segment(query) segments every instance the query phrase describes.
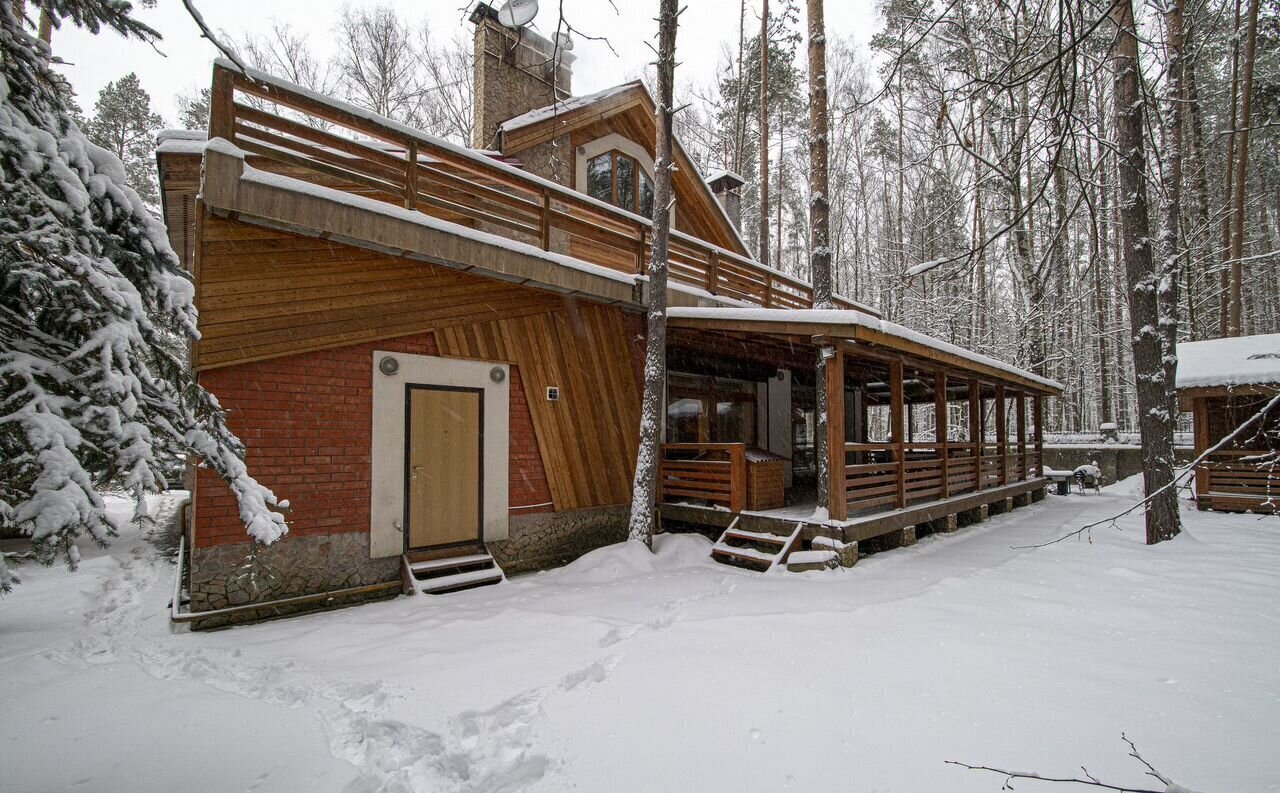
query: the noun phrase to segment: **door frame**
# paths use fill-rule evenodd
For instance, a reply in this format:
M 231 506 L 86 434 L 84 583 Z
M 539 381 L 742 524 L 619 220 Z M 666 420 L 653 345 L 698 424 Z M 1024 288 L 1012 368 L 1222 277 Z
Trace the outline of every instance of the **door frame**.
M 509 534 L 509 489 L 511 365 L 505 362 L 443 357 L 376 348 L 368 354 L 368 376 L 372 390 L 369 482 L 368 523 L 370 558 L 400 557 L 406 546 L 405 502 L 407 497 L 405 477 L 406 384 L 483 389 L 483 538 L 484 543 L 506 540 Z
M 471 545 L 484 541 L 485 512 L 484 508 L 485 430 L 485 388 L 417 383 L 405 383 L 404 402 L 404 448 L 403 455 L 404 465 L 403 478 L 404 482 L 403 525 L 404 550 L 442 549 Z M 412 398 L 415 391 L 436 391 L 474 393 L 479 397 L 478 414 L 478 439 L 477 486 L 476 490 L 477 508 L 476 536 L 474 540 L 467 540 L 424 546 L 411 546 L 412 526 L 411 522 L 410 451 L 412 440 Z

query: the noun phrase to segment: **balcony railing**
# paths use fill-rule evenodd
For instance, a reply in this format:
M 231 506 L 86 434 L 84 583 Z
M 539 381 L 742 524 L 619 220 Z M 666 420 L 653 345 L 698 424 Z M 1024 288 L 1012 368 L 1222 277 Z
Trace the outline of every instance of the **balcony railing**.
M 273 163 L 272 168 L 293 177 L 401 205 L 433 217 L 507 237 L 617 271 L 640 276 L 645 272 L 652 245 L 651 221 L 486 156 L 257 72 L 247 76 L 219 62 L 214 71 L 210 135 L 226 139 L 241 149 Z M 671 280 L 751 305 L 788 309 L 812 307 L 812 286 L 741 255 L 672 230 L 669 258 Z M 855 308 L 852 302 L 837 297 L 838 308 Z
M 1213 503 L 1225 506 L 1268 506 L 1274 511 L 1280 503 L 1280 463 L 1264 460 L 1268 452 L 1260 451 L 1224 450 L 1214 453 L 1196 469 L 1198 495 L 1207 496 Z

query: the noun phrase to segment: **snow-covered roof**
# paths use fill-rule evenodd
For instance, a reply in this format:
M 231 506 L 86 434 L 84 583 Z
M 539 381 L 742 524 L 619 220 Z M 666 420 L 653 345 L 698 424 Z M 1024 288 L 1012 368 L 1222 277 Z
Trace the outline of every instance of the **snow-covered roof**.
M 207 132 L 203 130 L 171 129 L 165 129 L 157 133 L 157 153 L 192 154 L 201 154 L 207 139 Z
M 503 132 L 509 132 L 526 127 L 556 116 L 560 116 L 603 99 L 620 94 L 642 83 L 638 79 L 602 90 L 595 93 L 571 97 L 540 108 L 535 109 L 502 122 L 498 128 Z
M 852 327 L 862 327 L 881 332 L 887 335 L 924 345 L 936 350 L 1033 382 L 1052 390 L 1062 391 L 1062 383 L 1032 373 L 997 359 L 982 355 L 886 320 L 880 319 L 855 309 L 790 309 L 711 307 L 674 307 L 669 309 L 668 316 L 674 319 L 736 320 L 766 323 L 802 323 Z
M 1280 333 L 1180 343 L 1177 347 L 1178 360 L 1176 386 L 1180 389 L 1270 384 L 1280 383 Z
M 712 172 L 705 177 L 705 180 L 709 185 L 723 178 L 727 177 L 741 184 L 745 183 L 745 179 L 740 175 L 735 172 L 724 169 L 719 169 Z

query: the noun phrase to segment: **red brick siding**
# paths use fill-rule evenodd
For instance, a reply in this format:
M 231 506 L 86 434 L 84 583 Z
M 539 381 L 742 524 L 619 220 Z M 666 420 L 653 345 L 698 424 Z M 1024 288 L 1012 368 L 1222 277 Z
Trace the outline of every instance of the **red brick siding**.
M 238 365 L 202 372 L 199 381 L 216 395 L 229 414 L 229 424 L 246 445 L 248 470 L 280 497 L 290 500 L 291 510 L 287 518 L 293 535 L 314 535 L 369 531 L 372 400 L 372 350 L 381 349 L 428 356 L 438 353 L 433 333 L 419 335 Z M 511 400 L 511 505 L 538 503 L 551 500 L 528 409 L 513 366 Z M 197 478 L 195 544 L 205 546 L 245 541 L 245 535 L 232 494 L 215 474 L 201 469 Z

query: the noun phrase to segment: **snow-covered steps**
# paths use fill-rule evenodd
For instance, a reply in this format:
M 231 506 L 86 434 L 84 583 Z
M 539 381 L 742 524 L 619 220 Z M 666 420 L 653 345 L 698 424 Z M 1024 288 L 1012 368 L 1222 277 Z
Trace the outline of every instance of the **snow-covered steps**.
M 772 570 L 785 560 L 798 541 L 804 523 L 797 523 L 789 535 L 750 531 L 738 528 L 740 515 L 730 525 L 712 547 L 711 557 L 720 562 L 761 572 Z
M 416 558 L 417 554 L 405 554 L 402 558 L 402 566 L 406 581 L 415 590 L 419 590 L 424 594 L 438 595 L 500 583 L 505 580 L 505 574 L 488 552 L 478 553 L 462 553 L 452 556 Z

